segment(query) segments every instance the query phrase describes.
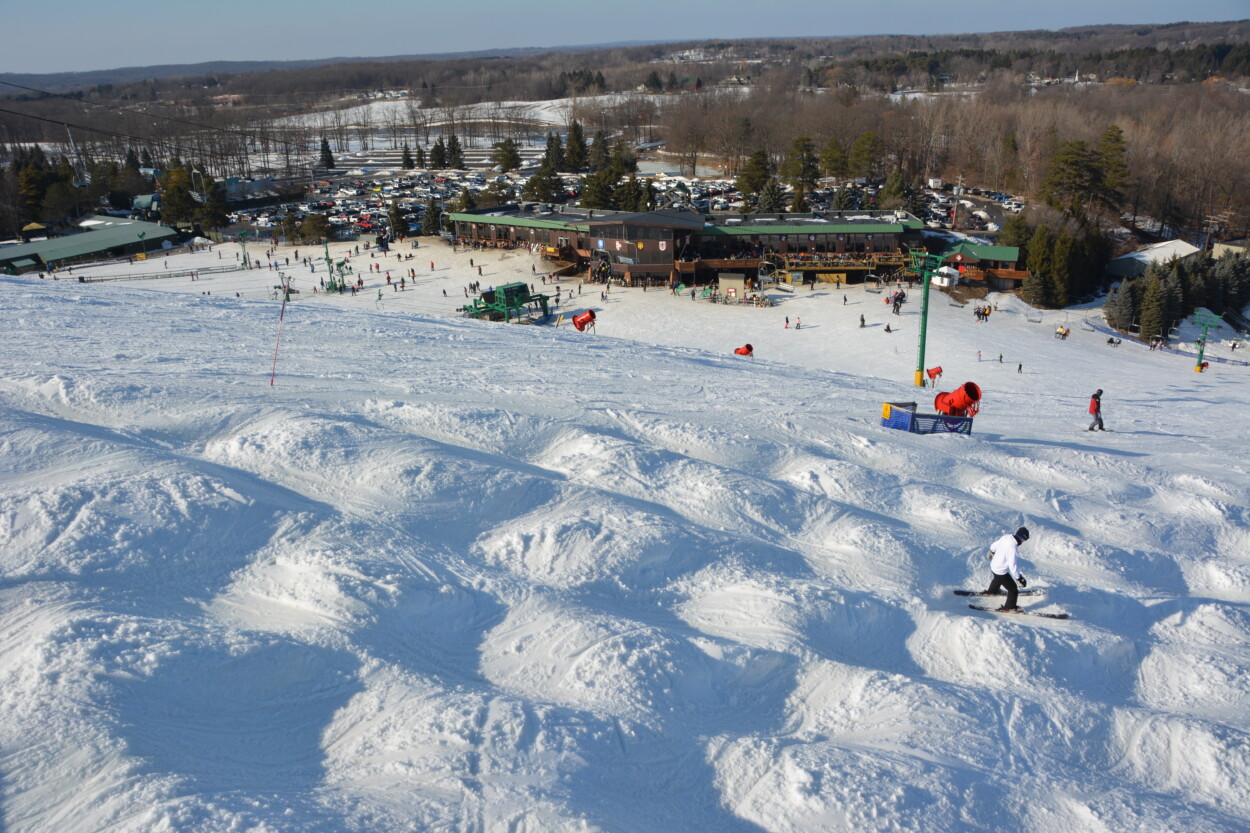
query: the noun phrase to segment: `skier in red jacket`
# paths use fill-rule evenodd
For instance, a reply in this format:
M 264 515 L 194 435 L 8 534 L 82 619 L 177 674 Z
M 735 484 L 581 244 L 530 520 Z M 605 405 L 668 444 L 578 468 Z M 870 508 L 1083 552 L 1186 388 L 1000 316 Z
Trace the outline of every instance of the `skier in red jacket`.
M 1092 431 L 1096 430 L 1105 431 L 1101 413 L 1101 403 L 1102 389 L 1098 389 L 1091 397 L 1088 411 L 1093 416 L 1093 420 L 1087 430 Z

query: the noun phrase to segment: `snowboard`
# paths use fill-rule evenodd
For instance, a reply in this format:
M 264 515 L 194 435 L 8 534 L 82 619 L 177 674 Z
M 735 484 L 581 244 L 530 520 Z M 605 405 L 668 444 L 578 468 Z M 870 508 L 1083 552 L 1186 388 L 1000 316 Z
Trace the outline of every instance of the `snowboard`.
M 980 591 L 960 589 L 956 589 L 952 592 L 956 595 L 970 597 L 1001 597 L 1005 598 L 1006 593 L 991 593 L 984 591 Z M 1017 596 L 1038 596 L 1043 595 L 1047 592 L 1045 588 L 1030 588 L 1018 590 Z
M 1064 620 L 1069 619 L 1069 614 L 1065 613 L 1056 613 L 1038 612 L 1025 610 L 1009 611 L 1003 611 L 996 608 L 970 604 L 969 607 L 975 610 L 998 613 L 1005 616 L 1010 615 L 1022 615 Z

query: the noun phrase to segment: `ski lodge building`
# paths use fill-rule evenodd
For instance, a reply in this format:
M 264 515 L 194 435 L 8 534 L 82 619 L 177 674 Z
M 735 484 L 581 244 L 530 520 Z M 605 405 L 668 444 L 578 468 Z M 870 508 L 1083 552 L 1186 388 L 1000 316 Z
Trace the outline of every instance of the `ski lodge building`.
M 818 281 L 855 283 L 900 271 L 908 264 L 908 250 L 923 247 L 923 222 L 903 211 L 836 211 L 795 214 L 707 214 L 678 210 L 626 212 L 538 204 L 510 205 L 449 214 L 457 244 L 483 248 L 529 248 L 552 260 L 570 262 L 626 285 L 708 284 L 717 281 L 723 272 L 736 277 L 774 279 L 787 283 Z

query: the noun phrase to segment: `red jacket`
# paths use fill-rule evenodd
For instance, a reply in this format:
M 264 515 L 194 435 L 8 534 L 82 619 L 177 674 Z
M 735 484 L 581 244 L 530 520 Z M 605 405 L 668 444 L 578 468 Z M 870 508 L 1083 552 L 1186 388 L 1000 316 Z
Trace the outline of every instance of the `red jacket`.
M 1100 413 L 1100 398 L 1096 396 L 1092 396 L 1090 400 L 1089 411 L 1090 414 L 1096 414 Z

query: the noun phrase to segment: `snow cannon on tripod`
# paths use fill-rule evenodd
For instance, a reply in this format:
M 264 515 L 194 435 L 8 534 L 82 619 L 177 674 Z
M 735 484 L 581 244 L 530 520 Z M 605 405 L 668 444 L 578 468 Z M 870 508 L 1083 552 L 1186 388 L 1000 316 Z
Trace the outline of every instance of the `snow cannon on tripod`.
M 938 393 L 934 401 L 934 408 L 941 414 L 954 417 L 974 417 L 979 410 L 979 405 L 981 398 L 981 390 L 975 383 L 967 382 L 953 391 Z
M 882 426 L 917 434 L 952 433 L 971 435 L 973 419 L 979 409 L 981 389 L 970 381 L 952 391 L 939 393 L 935 398 L 934 405 L 937 414 L 917 413 L 917 402 L 884 403 L 882 411 Z
M 593 310 L 588 310 L 577 315 L 572 318 L 572 323 L 578 331 L 584 331 L 589 326 L 593 328 L 595 322 L 596 316 Z

